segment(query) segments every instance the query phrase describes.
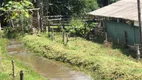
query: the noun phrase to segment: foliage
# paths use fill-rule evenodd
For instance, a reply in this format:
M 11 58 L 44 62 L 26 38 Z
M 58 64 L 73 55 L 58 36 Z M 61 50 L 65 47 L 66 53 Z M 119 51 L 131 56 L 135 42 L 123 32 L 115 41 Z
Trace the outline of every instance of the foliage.
M 21 36 L 22 35 L 21 30 L 21 28 L 17 28 L 9 27 L 5 27 L 4 30 L 4 37 L 9 38 L 17 38 Z
M 110 3 L 114 3 L 115 2 L 119 0 L 110 0 Z
M 68 28 L 67 31 L 71 34 L 77 35 L 78 36 L 85 37 L 90 33 L 93 28 L 95 28 L 97 23 L 95 22 L 86 22 L 79 18 L 72 18 L 72 21 L 71 19 L 70 23 L 72 26 L 66 28 Z
M 82 15 L 88 12 L 96 9 L 97 7 L 98 9 L 97 1 L 95 0 L 57 0 L 59 1 L 55 0 L 50 0 L 49 3 L 51 4 L 49 8 L 49 15 L 60 15 L 58 14 L 72 16 L 77 16 Z
M 33 35 L 27 35 L 22 39 L 25 44 L 30 50 L 35 52 L 38 54 L 42 54 L 42 56 L 44 56 L 50 59 L 53 59 L 71 64 L 77 66 L 81 68 L 86 69 L 93 74 L 96 80 L 140 80 L 142 77 L 142 64 L 138 62 L 137 62 L 132 58 L 125 55 L 123 55 L 127 53 L 131 53 L 124 49 L 117 49 L 105 47 L 103 45 L 96 43 L 90 42 L 92 41 L 87 41 L 81 38 L 73 39 L 75 38 L 70 38 L 69 44 L 65 46 L 59 41 L 52 42 L 51 40 L 47 38 L 42 36 L 40 37 Z M 56 38 L 61 38 L 57 36 L 56 36 Z
M 91 29 L 96 27 L 97 23 L 98 22 L 87 22 L 88 29 L 89 27 Z
M 98 5 L 97 0 L 85 0 L 85 13 L 87 13 L 91 11 L 93 11 L 98 8 Z
M 3 32 L 4 31 L 0 30 L 0 40 L 3 36 Z
M 108 5 L 117 1 L 119 0 L 97 0 L 99 7 L 102 7 Z
M 27 10 L 33 8 L 33 4 L 29 1 L 27 0 L 23 0 L 21 1 L 16 2 L 18 1 L 10 1 L 6 4 L 2 6 L 4 7 L 0 8 L 3 12 L 4 11 L 5 14 L 3 15 L 7 15 L 6 16 L 5 20 L 10 23 L 11 23 L 11 27 L 17 28 L 21 28 L 22 29 L 18 32 L 22 31 L 20 32 L 24 32 L 25 29 L 26 31 L 31 27 L 31 23 L 32 11 Z
M 15 1 L 10 1 L 5 5 L 2 6 L 4 7 L 0 9 L 3 10 L 6 14 L 7 12 L 7 15 L 6 20 L 9 21 L 12 19 L 20 19 L 20 15 L 21 16 L 24 18 L 29 18 L 30 16 L 29 11 L 26 9 L 30 9 L 33 8 L 33 4 L 30 2 L 26 0 L 24 0 L 19 2 Z
M 70 34 L 73 34 L 83 36 L 85 33 L 85 26 L 84 28 L 85 22 L 78 18 L 72 18 L 72 21 L 71 19 L 70 24 L 73 26 L 68 27 L 68 30 Z
M 44 6 L 46 7 L 48 8 L 47 6 L 45 6 L 45 4 L 49 3 L 50 5 L 49 4 L 49 15 L 62 15 L 75 16 L 77 17 L 85 14 L 98 8 L 98 7 L 102 7 L 108 4 L 110 4 L 119 0 L 57 0 L 59 1 L 55 0 L 42 0 L 44 1 Z M 47 11 L 47 9 L 45 8 L 43 9 L 45 10 L 44 13 L 48 12 Z

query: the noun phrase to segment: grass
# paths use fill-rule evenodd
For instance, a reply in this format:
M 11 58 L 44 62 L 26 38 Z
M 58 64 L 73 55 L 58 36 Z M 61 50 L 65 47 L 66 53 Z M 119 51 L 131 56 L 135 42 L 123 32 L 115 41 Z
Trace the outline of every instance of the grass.
M 26 65 L 22 62 L 16 59 L 15 58 L 8 55 L 5 48 L 8 41 L 9 40 L 1 38 L 0 41 L 0 80 L 13 80 L 12 73 L 12 66 L 11 61 L 14 60 L 15 62 L 15 73 L 16 75 L 15 80 L 20 80 L 20 78 L 19 74 L 20 70 L 23 70 L 24 72 L 24 80 L 48 80 L 44 78 L 36 72 L 29 66 Z
M 29 49 L 33 51 L 39 55 L 44 56 L 50 59 L 54 59 L 55 60 L 60 61 L 71 64 L 71 65 L 79 67 L 84 69 L 90 72 L 94 75 L 94 79 L 101 80 L 141 80 L 142 78 L 142 64 L 131 57 L 124 54 L 126 53 L 130 53 L 130 52 L 123 50 L 119 48 L 105 47 L 104 45 L 92 42 L 79 37 L 75 38 L 74 37 L 70 38 L 69 42 L 67 45 L 63 45 L 62 43 L 62 39 L 61 35 L 56 35 L 55 37 L 56 41 L 52 42 L 51 39 L 47 38 L 45 34 L 40 36 L 32 35 L 26 35 L 22 40 Z

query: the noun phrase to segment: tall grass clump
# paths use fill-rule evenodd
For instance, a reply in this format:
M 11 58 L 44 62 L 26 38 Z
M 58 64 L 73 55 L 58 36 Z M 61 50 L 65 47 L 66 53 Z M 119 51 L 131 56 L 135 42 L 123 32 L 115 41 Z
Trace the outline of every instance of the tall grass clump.
M 54 42 L 53 42 L 48 38 L 43 36 L 39 37 L 34 35 L 26 35 L 22 40 L 28 48 L 29 49 L 32 51 L 36 52 L 38 54 L 48 58 L 63 62 L 68 63 L 74 66 L 80 67 L 82 70 L 82 68 L 93 74 L 95 79 L 100 80 L 122 80 L 129 80 L 142 79 L 142 64 L 138 62 L 136 62 L 136 60 L 131 57 L 126 56 L 122 51 L 121 49 L 114 49 L 110 47 L 110 48 L 103 46 L 102 44 L 94 43 L 78 37 L 76 38 L 71 37 L 69 42 L 68 45 L 64 45 L 59 41 L 57 41 L 58 39 Z M 57 35 L 56 37 L 58 37 Z

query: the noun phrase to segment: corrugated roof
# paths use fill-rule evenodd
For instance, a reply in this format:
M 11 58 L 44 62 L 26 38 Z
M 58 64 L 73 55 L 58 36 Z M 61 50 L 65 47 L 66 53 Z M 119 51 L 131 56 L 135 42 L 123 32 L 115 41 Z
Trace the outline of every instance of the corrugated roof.
M 96 16 L 111 17 L 118 18 L 127 19 L 131 20 L 138 21 L 138 15 L 137 4 L 137 0 L 119 0 L 121 1 L 117 1 L 117 2 L 104 7 L 97 10 L 93 11 L 87 14 Z M 142 11 L 142 0 L 141 1 L 141 13 Z

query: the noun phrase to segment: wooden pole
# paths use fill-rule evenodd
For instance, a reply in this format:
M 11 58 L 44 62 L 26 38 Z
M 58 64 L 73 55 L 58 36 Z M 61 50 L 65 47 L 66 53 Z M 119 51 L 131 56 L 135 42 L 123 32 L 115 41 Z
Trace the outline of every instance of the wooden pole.
M 43 23 L 42 25 L 43 21 L 42 23 L 43 17 L 43 0 L 37 0 L 36 3 L 37 3 L 36 8 L 37 6 L 40 10 L 39 11 L 39 15 L 40 17 L 39 16 L 40 29 L 41 33 L 43 30 Z
M 65 32 L 63 31 L 62 35 L 63 39 L 63 45 L 65 41 L 65 35 L 64 37 Z
M 12 75 L 14 79 L 15 77 L 15 71 L 14 60 L 12 60 Z
M 24 73 L 22 69 L 20 72 L 20 80 L 24 80 Z
M 37 14 L 38 22 L 38 34 L 40 31 L 40 15 L 39 10 L 37 10 Z
M 1 21 L 0 24 L 0 31 L 2 29 L 1 26 Z
M 138 18 L 140 30 L 140 46 L 141 48 L 142 43 L 142 32 L 141 19 L 141 9 L 140 0 L 137 0 L 138 13 Z M 138 57 L 140 57 L 139 55 Z M 141 55 L 141 54 L 140 53 L 140 55 Z M 140 49 L 140 48 L 139 48 L 139 49 Z
M 105 38 L 104 43 L 106 47 L 108 43 L 108 36 L 106 31 L 105 33 Z
M 66 44 L 68 44 L 69 38 L 68 33 L 66 33 Z
M 51 37 L 52 41 L 54 41 L 54 33 L 53 28 L 51 28 L 52 32 L 52 36 Z
M 24 34 L 24 30 L 23 21 L 23 15 L 21 11 L 20 14 L 20 19 L 22 30 L 22 36 Z
M 140 60 L 140 54 L 141 56 L 140 52 L 139 45 L 137 45 L 137 60 Z
M 50 37 L 50 22 L 48 20 L 48 37 Z
M 43 15 L 46 16 L 48 16 L 49 4 L 49 0 L 43 0 L 44 3 L 43 4 L 44 8 L 45 7 L 43 11 Z M 46 19 L 44 17 L 44 22 L 45 20 L 44 25 L 44 32 L 46 32 Z
M 39 5 L 40 9 L 40 17 L 41 15 L 40 20 L 41 32 L 44 32 L 44 28 L 43 21 L 43 0 L 40 0 L 40 7 Z

